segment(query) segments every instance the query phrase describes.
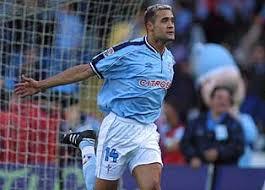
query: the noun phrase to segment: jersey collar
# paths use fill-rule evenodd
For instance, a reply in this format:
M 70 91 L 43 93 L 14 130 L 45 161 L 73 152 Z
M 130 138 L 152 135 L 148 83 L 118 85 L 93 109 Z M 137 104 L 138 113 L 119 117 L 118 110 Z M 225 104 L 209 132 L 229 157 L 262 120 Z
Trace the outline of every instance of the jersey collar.
M 149 49 L 155 53 L 158 53 L 154 47 L 150 44 L 149 44 L 147 40 L 147 36 L 144 36 L 144 41 L 146 45 Z

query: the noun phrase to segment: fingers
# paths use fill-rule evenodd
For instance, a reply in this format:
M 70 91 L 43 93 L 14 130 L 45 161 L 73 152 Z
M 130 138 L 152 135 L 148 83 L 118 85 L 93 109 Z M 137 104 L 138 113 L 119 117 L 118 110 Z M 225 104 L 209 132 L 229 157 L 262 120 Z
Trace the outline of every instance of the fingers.
M 22 90 L 18 91 L 17 90 L 16 95 L 18 95 L 19 97 L 23 97 L 26 96 L 27 92 L 28 91 Z
M 30 83 L 32 79 L 30 78 L 28 78 L 23 75 L 22 76 L 22 81 L 24 81 L 17 84 L 15 84 L 15 92 L 16 90 L 17 89 L 26 88 L 30 86 Z
M 22 75 L 22 81 L 26 82 L 30 82 L 31 80 L 31 78 L 29 78 L 24 75 Z
M 32 92 L 24 88 L 18 88 L 16 89 L 15 90 L 15 94 L 20 97 L 22 98 L 26 96 L 32 95 L 35 93 L 33 92 Z
M 15 91 L 14 89 L 15 94 L 18 94 L 20 90 L 21 91 L 23 89 L 25 89 L 29 84 L 29 78 L 28 78 L 23 75 L 22 76 L 22 80 L 23 82 L 16 84 L 15 85 Z
M 27 87 L 28 83 L 20 83 L 15 85 L 15 90 L 14 91 L 16 95 L 20 95 L 25 93 L 27 90 L 28 92 Z
M 25 88 L 21 87 L 19 87 L 15 89 L 15 93 L 16 95 L 20 95 L 24 93 L 25 92 Z
M 32 95 L 38 92 L 38 88 L 34 86 L 34 79 L 26 77 L 23 74 L 22 77 L 22 82 L 19 83 L 15 85 L 15 91 L 14 89 L 15 94 L 21 97 L 23 97 L 27 96 Z
M 14 91 L 16 95 L 20 95 L 23 90 L 24 89 L 18 88 L 16 89 L 14 90 L 16 91 Z
M 27 83 L 18 83 L 20 84 L 16 84 L 15 87 L 14 93 L 15 91 L 16 95 L 19 91 L 24 90 L 26 89 L 27 85 Z
M 25 87 L 29 84 L 27 83 L 17 83 L 19 84 L 15 84 L 15 88 L 20 88 Z

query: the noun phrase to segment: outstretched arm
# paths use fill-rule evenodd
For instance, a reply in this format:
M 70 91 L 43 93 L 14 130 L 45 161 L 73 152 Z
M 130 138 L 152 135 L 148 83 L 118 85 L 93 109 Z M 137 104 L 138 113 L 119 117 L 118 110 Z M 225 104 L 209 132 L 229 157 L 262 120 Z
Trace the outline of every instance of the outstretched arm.
M 24 76 L 22 76 L 22 82 L 16 85 L 15 92 L 18 95 L 22 97 L 29 96 L 51 87 L 68 84 L 80 81 L 88 78 L 94 75 L 94 73 L 89 65 L 90 64 L 81 64 L 83 65 L 78 65 L 68 69 L 56 75 L 51 77 L 44 80 L 37 81 L 31 78 L 28 78 Z

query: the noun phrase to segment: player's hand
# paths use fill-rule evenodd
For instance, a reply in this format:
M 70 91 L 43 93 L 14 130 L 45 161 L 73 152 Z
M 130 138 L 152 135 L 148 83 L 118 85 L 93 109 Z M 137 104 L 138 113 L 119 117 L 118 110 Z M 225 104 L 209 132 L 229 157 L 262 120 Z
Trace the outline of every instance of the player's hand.
M 199 160 L 201 159 L 197 157 L 193 157 L 190 161 L 190 163 L 191 167 L 195 169 L 199 168 L 202 164 L 201 160 Z
M 35 80 L 31 78 L 25 77 L 23 74 L 22 76 L 22 82 L 17 84 L 15 87 L 15 94 L 21 97 L 29 96 L 37 93 L 41 91 L 41 88 L 39 86 L 38 81 Z

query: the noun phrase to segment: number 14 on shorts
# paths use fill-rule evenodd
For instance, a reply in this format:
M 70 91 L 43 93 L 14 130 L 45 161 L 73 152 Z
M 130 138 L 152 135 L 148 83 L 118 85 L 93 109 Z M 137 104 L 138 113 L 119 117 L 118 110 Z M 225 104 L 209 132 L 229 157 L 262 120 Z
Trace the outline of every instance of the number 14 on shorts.
M 115 148 L 112 148 L 112 149 L 108 147 L 106 147 L 105 152 L 105 161 L 109 161 L 109 159 L 112 159 L 112 162 L 116 163 L 119 156 L 119 155 Z

